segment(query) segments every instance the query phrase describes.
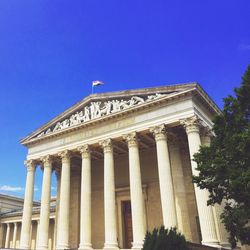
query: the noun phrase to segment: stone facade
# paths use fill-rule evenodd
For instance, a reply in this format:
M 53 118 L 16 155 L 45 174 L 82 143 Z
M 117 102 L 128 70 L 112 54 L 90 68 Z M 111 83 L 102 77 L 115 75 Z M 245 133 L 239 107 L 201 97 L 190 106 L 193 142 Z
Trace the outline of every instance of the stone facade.
M 23 249 L 89 249 L 123 249 L 128 248 L 141 249 L 146 231 L 162 225 L 166 227 L 176 226 L 186 237 L 191 242 L 215 247 L 228 246 L 225 230 L 218 221 L 219 208 L 207 207 L 206 202 L 208 196 L 207 192 L 199 189 L 192 184 L 191 176 L 197 174 L 195 162 L 191 160 L 194 153 L 198 151 L 200 145 L 207 142 L 207 132 L 212 126 L 212 119 L 219 110 L 197 83 L 179 85 L 129 91 L 90 95 L 22 140 L 21 143 L 28 148 L 26 189 L 22 222 L 20 215 L 6 218 L 2 222 L 3 245 L 9 246 L 12 241 L 17 241 L 17 246 Z M 40 212 L 36 214 L 32 205 L 34 184 L 34 175 L 37 164 L 43 167 L 42 199 Z M 51 180 L 51 172 L 56 170 L 58 191 L 55 208 L 50 206 Z M 7 221 L 19 220 L 20 224 L 18 229 L 8 227 Z

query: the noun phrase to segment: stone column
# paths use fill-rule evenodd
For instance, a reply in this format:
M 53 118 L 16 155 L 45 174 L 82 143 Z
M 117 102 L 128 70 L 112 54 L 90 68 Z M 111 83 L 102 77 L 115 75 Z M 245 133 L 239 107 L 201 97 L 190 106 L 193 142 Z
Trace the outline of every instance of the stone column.
M 144 200 L 142 186 L 141 174 L 140 165 L 139 150 L 137 137 L 135 132 L 123 136 L 128 143 L 129 155 L 129 168 L 130 190 L 131 201 L 132 217 L 133 238 L 132 249 L 142 249 L 144 237 L 146 232 L 145 211 Z
M 53 249 L 56 249 L 56 218 L 54 218 L 53 223 L 54 221 L 53 234 Z
M 21 249 L 30 249 L 30 235 L 32 212 L 33 201 L 34 185 L 34 180 L 35 170 L 36 166 L 34 160 L 29 160 L 24 163 L 27 165 L 27 174 L 25 191 L 24 204 L 23 210 L 22 225 L 21 233 L 20 246 Z
M 41 231 L 40 230 L 40 220 L 38 220 L 36 221 L 37 225 L 37 232 Z M 38 245 L 39 233 L 37 233 L 35 243 L 36 241 L 36 248 L 38 248 Z
M 61 181 L 60 194 L 59 211 L 59 215 L 57 233 L 57 249 L 69 249 L 69 228 L 70 206 L 70 154 L 68 150 L 62 152 L 58 155 L 62 158 L 62 164 Z
M 10 242 L 10 223 L 7 223 L 7 228 L 5 242 L 5 248 L 9 248 Z
M 202 244 L 210 246 L 218 246 L 218 241 L 214 219 L 213 215 L 213 211 L 211 206 L 207 206 L 207 202 L 209 195 L 207 190 L 203 190 L 199 189 L 195 183 L 194 188 L 195 192 L 198 211 L 200 225 L 201 229 L 202 239 Z M 201 144 L 199 126 L 200 126 L 198 118 L 194 116 L 181 121 L 181 124 L 183 124 L 187 134 L 191 161 L 192 174 L 195 176 L 199 174 L 197 169 L 197 165 L 195 161 L 193 161 L 193 155 L 198 152 Z
M 50 206 L 51 194 L 51 182 L 52 164 L 52 160 L 50 155 L 46 156 L 41 159 L 43 163 L 44 171 L 43 175 L 42 192 L 41 200 L 40 221 L 40 225 L 38 233 L 38 249 L 41 250 L 47 250 L 48 248 L 49 227 Z
M 229 242 L 228 241 L 229 235 L 225 228 L 224 224 L 221 221 L 220 216 L 223 211 L 224 203 L 223 201 L 221 204 L 222 205 L 216 204 L 212 207 L 213 209 L 213 213 L 215 221 L 215 224 L 217 232 L 217 236 L 221 246 L 227 248 L 231 246 Z M 204 127 L 202 131 L 201 141 L 202 145 L 206 146 L 210 146 L 211 141 L 211 137 L 213 136 L 212 132 L 208 127 Z
M 61 170 L 57 168 L 55 172 L 56 174 L 57 183 L 57 187 L 56 204 L 56 211 L 55 226 L 55 230 L 56 232 L 54 242 L 55 240 L 55 246 L 57 246 L 57 235 L 58 223 L 59 213 L 60 197 L 60 192 L 61 176 Z M 55 248 L 56 250 L 56 247 Z
M 154 135 L 156 141 L 157 157 L 158 166 L 159 180 L 161 200 L 162 209 L 163 221 L 165 228 L 177 227 L 177 222 L 175 202 L 174 194 L 174 190 L 172 177 L 170 161 L 168 148 L 166 135 L 165 126 L 161 125 L 150 129 L 150 130 Z
M 0 223 L 0 248 L 3 247 L 4 247 L 3 244 L 3 239 L 4 241 L 3 236 L 3 231 L 4 227 L 2 226 L 5 225 Z
M 81 194 L 80 225 L 80 242 L 79 249 L 82 250 L 88 250 L 92 249 L 91 236 L 91 153 L 88 145 L 84 145 L 84 146 L 78 148 L 81 154 L 82 158 L 81 182 Z
M 115 189 L 115 182 L 114 165 L 113 148 L 111 139 L 106 139 L 108 140 L 101 141 L 100 144 L 103 148 L 104 154 L 104 204 L 105 226 L 105 240 L 104 249 L 118 249 L 117 234 L 116 210 Z
M 14 249 L 15 248 L 16 248 L 17 232 L 17 226 L 18 226 L 17 222 L 14 222 L 14 226 L 13 237 L 13 245 L 12 243 Z

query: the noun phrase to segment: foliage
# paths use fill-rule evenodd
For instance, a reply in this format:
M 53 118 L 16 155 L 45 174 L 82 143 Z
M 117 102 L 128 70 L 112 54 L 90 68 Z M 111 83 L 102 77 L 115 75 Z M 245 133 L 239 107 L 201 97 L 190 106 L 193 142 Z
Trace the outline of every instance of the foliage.
M 165 229 L 164 226 L 163 226 L 158 229 L 156 228 L 151 232 L 153 233 L 147 232 L 147 233 L 145 237 L 144 244 L 142 250 L 188 250 L 187 243 L 184 236 L 181 234 L 177 232 L 176 228 Z
M 242 85 L 234 90 L 235 96 L 230 95 L 224 99 L 224 107 L 221 114 L 216 117 L 214 121 L 213 131 L 216 135 L 211 140 L 210 147 L 201 147 L 199 152 L 193 157 L 197 163 L 199 172 L 199 176 L 193 178 L 194 182 L 202 189 L 208 189 L 210 194 L 208 204 L 225 203 L 225 206 L 221 218 L 229 234 L 229 240 L 234 248 L 238 240 L 243 244 L 250 244 L 250 154 L 250 64 L 242 78 Z

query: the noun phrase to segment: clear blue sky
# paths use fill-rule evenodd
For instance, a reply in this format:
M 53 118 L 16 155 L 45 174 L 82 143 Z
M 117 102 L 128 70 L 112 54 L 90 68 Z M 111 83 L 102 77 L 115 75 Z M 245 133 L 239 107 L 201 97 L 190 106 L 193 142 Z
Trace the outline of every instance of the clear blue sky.
M 223 97 L 232 92 L 233 88 L 240 85 L 242 75 L 250 61 L 250 0 L 237 1 L 233 0 L 186 1 L 148 0 L 76 0 L 72 1 L 44 0 L 0 0 L 0 113 L 1 117 L 0 130 L 0 192 L 7 192 L 8 194 L 22 196 L 25 183 L 26 173 L 23 163 L 26 156 L 26 149 L 19 144 L 19 140 L 90 93 L 92 80 L 102 80 L 106 84 L 97 88 L 96 92 L 103 92 L 194 81 L 198 81 L 221 108 Z M 37 170 L 35 199 L 40 199 L 41 181 L 41 171 Z

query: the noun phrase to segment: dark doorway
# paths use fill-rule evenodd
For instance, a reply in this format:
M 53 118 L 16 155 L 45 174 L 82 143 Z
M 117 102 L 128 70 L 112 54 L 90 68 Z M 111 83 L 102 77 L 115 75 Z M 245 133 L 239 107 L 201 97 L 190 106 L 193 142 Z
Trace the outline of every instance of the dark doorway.
M 132 247 L 133 238 L 132 225 L 132 218 L 131 207 L 131 203 L 128 199 L 128 201 L 123 201 L 122 204 L 123 223 L 124 241 L 124 248 L 129 249 Z

